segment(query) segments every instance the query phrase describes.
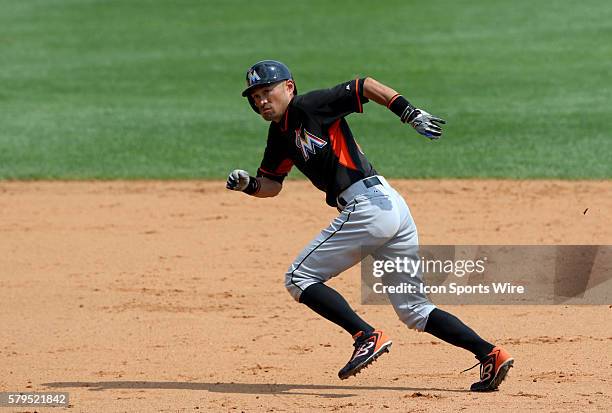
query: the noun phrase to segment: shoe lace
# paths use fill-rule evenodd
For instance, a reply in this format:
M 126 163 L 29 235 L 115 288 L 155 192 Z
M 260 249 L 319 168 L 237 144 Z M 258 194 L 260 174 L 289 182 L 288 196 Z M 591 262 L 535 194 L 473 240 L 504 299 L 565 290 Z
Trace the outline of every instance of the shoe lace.
M 473 369 L 474 368 L 479 365 L 481 366 L 481 370 L 482 370 L 483 362 L 480 362 L 480 361 L 471 367 L 464 370 L 462 370 L 460 374 L 461 374 L 468 371 Z
M 354 341 L 353 346 L 356 348 L 360 346 L 371 339 L 372 338 L 372 334 L 363 334 L 360 336 Z
M 480 370 L 479 372 L 481 380 L 483 376 L 483 371 L 486 364 L 490 361 L 490 357 L 488 357 L 480 361 L 471 367 L 462 371 L 461 371 L 460 375 L 461 374 L 470 370 L 480 365 Z
M 366 336 L 367 337 L 362 336 L 355 340 L 353 344 L 354 350 L 351 359 L 352 360 L 363 344 L 367 343 L 371 338 L 372 337 Z

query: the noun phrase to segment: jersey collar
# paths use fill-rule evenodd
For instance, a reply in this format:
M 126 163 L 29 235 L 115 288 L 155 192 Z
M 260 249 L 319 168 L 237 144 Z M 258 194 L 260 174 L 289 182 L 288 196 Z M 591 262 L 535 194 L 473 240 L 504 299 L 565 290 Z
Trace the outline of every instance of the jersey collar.
M 286 132 L 288 129 L 288 122 L 289 106 L 288 106 L 283 117 L 283 119 L 281 119 L 280 126 L 282 132 Z
M 287 132 L 289 125 L 289 111 L 293 101 L 294 97 L 293 96 L 288 105 L 282 118 L 279 124 L 280 128 L 282 132 Z

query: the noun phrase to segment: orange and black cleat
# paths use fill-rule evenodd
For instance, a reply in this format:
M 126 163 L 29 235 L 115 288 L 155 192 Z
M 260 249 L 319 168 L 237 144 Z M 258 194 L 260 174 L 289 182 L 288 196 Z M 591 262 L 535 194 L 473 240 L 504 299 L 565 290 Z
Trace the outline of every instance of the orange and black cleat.
M 389 351 L 392 341 L 386 337 L 382 331 L 376 330 L 368 334 L 361 331 L 353 336 L 355 340 L 354 345 L 355 349 L 348 363 L 339 371 L 338 375 L 340 379 L 346 379 L 355 375 L 375 361 L 381 355 Z
M 464 371 L 470 370 L 480 364 L 480 381 L 472 384 L 470 390 L 476 392 L 485 392 L 496 391 L 501 382 L 504 380 L 510 368 L 513 366 L 514 360 L 507 351 L 500 347 L 495 347 L 487 356 L 474 366 Z

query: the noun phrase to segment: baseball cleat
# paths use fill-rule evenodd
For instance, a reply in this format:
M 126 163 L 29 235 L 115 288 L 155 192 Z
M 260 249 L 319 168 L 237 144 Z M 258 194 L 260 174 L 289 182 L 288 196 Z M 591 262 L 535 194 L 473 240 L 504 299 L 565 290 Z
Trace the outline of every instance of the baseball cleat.
M 349 361 L 338 373 L 339 378 L 344 380 L 359 373 L 363 369 L 367 367 L 381 355 L 389 351 L 392 341 L 387 338 L 382 331 L 376 330 L 366 335 L 362 330 L 354 336 L 355 341 L 354 345 L 355 349 Z
M 514 360 L 507 351 L 500 347 L 494 347 L 492 351 L 479 363 L 472 367 L 473 368 L 480 364 L 480 381 L 472 384 L 470 390 L 476 392 L 485 392 L 496 391 L 501 382 L 504 380 L 510 368 L 513 367 Z M 470 370 L 472 368 L 465 370 L 464 371 Z

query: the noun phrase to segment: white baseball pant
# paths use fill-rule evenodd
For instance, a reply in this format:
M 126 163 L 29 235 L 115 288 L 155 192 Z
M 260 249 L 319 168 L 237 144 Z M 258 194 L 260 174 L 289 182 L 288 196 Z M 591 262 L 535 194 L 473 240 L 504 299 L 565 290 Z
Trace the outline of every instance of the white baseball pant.
M 407 256 L 411 259 L 418 259 L 417 255 L 418 236 L 416 226 L 406 203 L 402 196 L 393 189 L 382 176 L 376 176 L 355 183 L 338 196 L 340 214 L 301 252 L 291 265 L 285 275 L 286 288 L 296 301 L 307 287 L 316 283 L 323 283 L 358 263 L 366 256 L 371 254 L 375 260 L 393 260 Z M 423 332 L 429 314 L 435 307 L 424 294 L 418 292 L 418 285 L 422 283 L 422 273 L 414 277 L 407 277 L 402 280 L 416 286 L 416 294 L 389 294 L 388 296 L 400 320 L 410 328 Z

